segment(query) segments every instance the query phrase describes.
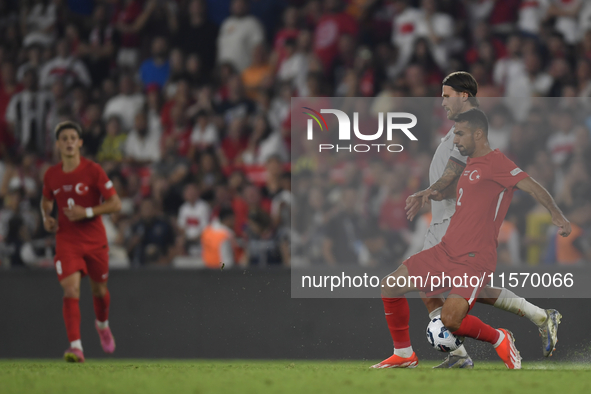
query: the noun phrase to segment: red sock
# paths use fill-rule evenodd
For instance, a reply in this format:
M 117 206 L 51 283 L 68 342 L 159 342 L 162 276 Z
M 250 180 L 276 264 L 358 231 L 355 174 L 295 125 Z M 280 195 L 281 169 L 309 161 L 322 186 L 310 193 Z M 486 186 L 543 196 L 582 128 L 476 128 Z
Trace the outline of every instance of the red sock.
M 394 343 L 394 347 L 399 349 L 411 346 L 409 331 L 409 324 L 410 314 L 408 302 L 404 296 L 400 298 L 382 298 L 384 306 L 386 320 Z
M 81 339 L 80 330 L 80 324 L 81 318 L 79 306 L 79 299 L 75 298 L 67 298 L 63 297 L 63 315 L 66 327 L 67 334 L 69 342 Z
M 471 315 L 467 315 L 463 320 L 459 329 L 452 333 L 455 335 L 468 337 L 482 341 L 488 342 L 494 345 L 498 340 L 500 335 L 499 331 L 488 325 L 484 323 L 476 317 Z
M 99 322 L 103 322 L 108 320 L 109 309 L 110 301 L 110 294 L 108 290 L 107 290 L 105 295 L 101 298 L 102 297 L 93 296 L 93 301 L 95 313 L 96 317 Z

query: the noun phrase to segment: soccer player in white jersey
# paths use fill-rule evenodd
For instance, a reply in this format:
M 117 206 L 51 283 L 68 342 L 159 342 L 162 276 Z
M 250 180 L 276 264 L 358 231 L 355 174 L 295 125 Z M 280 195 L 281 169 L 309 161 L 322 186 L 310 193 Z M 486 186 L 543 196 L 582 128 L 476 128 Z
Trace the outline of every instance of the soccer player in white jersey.
M 462 156 L 453 143 L 453 126 L 440 143 L 431 162 L 429 173 L 430 187 L 408 197 L 406 206 L 408 218 L 412 220 L 427 201 L 431 199 L 432 220 L 426 235 L 423 250 L 431 248 L 440 242 L 448 227 L 450 219 L 455 211 L 455 192 L 453 198 L 445 198 L 447 189 L 455 191 L 456 182 L 466 165 L 466 156 Z M 555 309 L 545 310 L 534 305 L 507 289 L 486 286 L 479 295 L 478 302 L 491 305 L 519 316 L 525 316 L 537 326 L 542 337 L 543 353 L 546 357 L 551 356 L 557 341 L 557 331 L 561 316 Z M 453 119 L 459 114 L 479 105 L 476 97 L 478 86 L 472 75 L 466 72 L 460 71 L 449 74 L 442 82 L 442 105 L 446 111 L 448 119 Z M 459 349 L 450 353 L 444 362 L 434 368 L 473 368 L 473 362 L 462 345 Z M 421 296 L 427 308 L 431 319 L 441 314 L 443 299 L 438 297 L 428 298 L 421 292 Z

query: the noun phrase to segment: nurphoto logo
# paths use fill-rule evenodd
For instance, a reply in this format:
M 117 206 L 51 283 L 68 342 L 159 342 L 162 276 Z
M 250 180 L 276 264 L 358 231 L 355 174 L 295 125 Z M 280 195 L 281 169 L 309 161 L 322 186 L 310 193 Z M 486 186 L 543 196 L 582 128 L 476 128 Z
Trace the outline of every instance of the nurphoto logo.
M 314 140 L 314 120 L 318 125 L 321 131 L 328 130 L 328 125 L 322 114 L 332 114 L 336 116 L 338 123 L 338 141 L 351 141 L 351 122 L 349 116 L 343 111 L 336 109 L 320 109 L 320 112 L 308 107 L 302 107 L 311 112 L 302 112 L 312 118 L 307 120 L 307 140 Z M 393 131 L 402 131 L 410 141 L 417 141 L 416 136 L 409 130 L 417 125 L 417 119 L 415 115 L 405 112 L 386 112 L 386 137 L 387 141 L 392 141 Z M 394 153 L 403 151 L 403 146 L 399 144 L 387 144 L 381 143 L 346 145 L 337 145 L 325 143 L 319 144 L 319 152 L 333 150 L 340 151 L 369 152 L 373 147 L 379 152 L 383 148 L 390 152 Z M 378 131 L 372 134 L 363 134 L 359 129 L 359 112 L 353 112 L 353 132 L 359 140 L 368 141 L 376 141 L 382 137 L 384 130 L 384 112 L 378 112 Z M 406 119 L 411 121 L 404 123 L 394 123 L 400 119 Z

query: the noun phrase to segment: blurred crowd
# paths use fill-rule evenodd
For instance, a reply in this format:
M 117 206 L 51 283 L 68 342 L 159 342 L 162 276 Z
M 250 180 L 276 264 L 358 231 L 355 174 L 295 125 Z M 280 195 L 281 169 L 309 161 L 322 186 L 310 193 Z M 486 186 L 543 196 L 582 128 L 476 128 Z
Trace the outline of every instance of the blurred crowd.
M 0 0 L 0 257 L 4 266 L 52 266 L 52 237 L 42 229 L 38 208 L 44 171 L 59 160 L 54 149 L 53 127 L 62 120 L 77 120 L 84 129 L 84 155 L 102 164 L 124 202 L 120 213 L 104 217 L 114 267 L 156 265 L 220 267 L 219 255 L 203 252 L 218 242 L 220 231 L 230 236 L 232 247 L 223 262 L 244 266 L 291 265 L 290 245 L 295 249 L 299 264 L 388 264 L 417 250 L 430 219 L 427 212 L 411 224 L 404 216 L 404 201 L 410 193 L 428 186 L 428 166 L 436 145 L 452 124 L 444 118 L 420 135 L 420 142 L 407 152 L 380 160 L 367 156 L 346 162 L 330 161 L 332 170 L 325 170 L 313 152 L 290 159 L 299 142 L 292 136 L 290 110 L 291 97 L 374 97 L 373 107 L 385 107 L 391 97 L 439 97 L 443 76 L 458 70 L 470 71 L 479 83 L 479 97 L 498 97 L 482 101 L 491 123 L 490 139 L 494 149 L 498 147 L 551 191 L 576 227 L 574 236 L 564 240 L 554 238 L 548 215 L 527 196 L 517 194 L 501 233 L 499 259 L 505 264 L 579 263 L 590 258 L 591 184 L 589 97 L 591 93 L 591 1 L 579 0 Z M 334 236 L 349 240 L 350 250 L 336 249 Z M 438 116 L 440 110 L 435 105 L 430 116 Z M 365 187 L 352 188 L 360 180 Z

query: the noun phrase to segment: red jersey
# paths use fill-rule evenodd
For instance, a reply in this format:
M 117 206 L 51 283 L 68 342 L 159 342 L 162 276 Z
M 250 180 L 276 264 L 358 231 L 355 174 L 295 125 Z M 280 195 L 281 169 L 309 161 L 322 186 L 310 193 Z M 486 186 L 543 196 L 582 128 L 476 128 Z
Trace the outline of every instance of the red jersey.
M 81 156 L 79 167 L 68 173 L 63 171 L 61 162 L 49 168 L 44 176 L 43 195 L 49 200 L 55 200 L 58 208 L 58 223 L 59 227 L 56 236 L 56 242 L 58 246 L 66 244 L 70 247 L 89 249 L 100 247 L 107 245 L 106 231 L 100 216 L 73 222 L 66 217 L 63 210 L 69 206 L 78 205 L 85 208 L 99 206 L 102 198 L 106 200 L 116 194 L 113 185 L 100 165 Z
M 497 149 L 481 157 L 475 158 L 468 158 L 466 166 L 458 182 L 457 191 L 456 210 L 450 221 L 449 227 L 440 244 L 451 258 L 459 258 L 470 253 L 477 255 L 476 261 L 485 263 L 487 267 L 481 267 L 494 271 L 496 264 L 496 252 L 499 230 L 510 205 L 515 185 L 529 175 L 523 171 Z

